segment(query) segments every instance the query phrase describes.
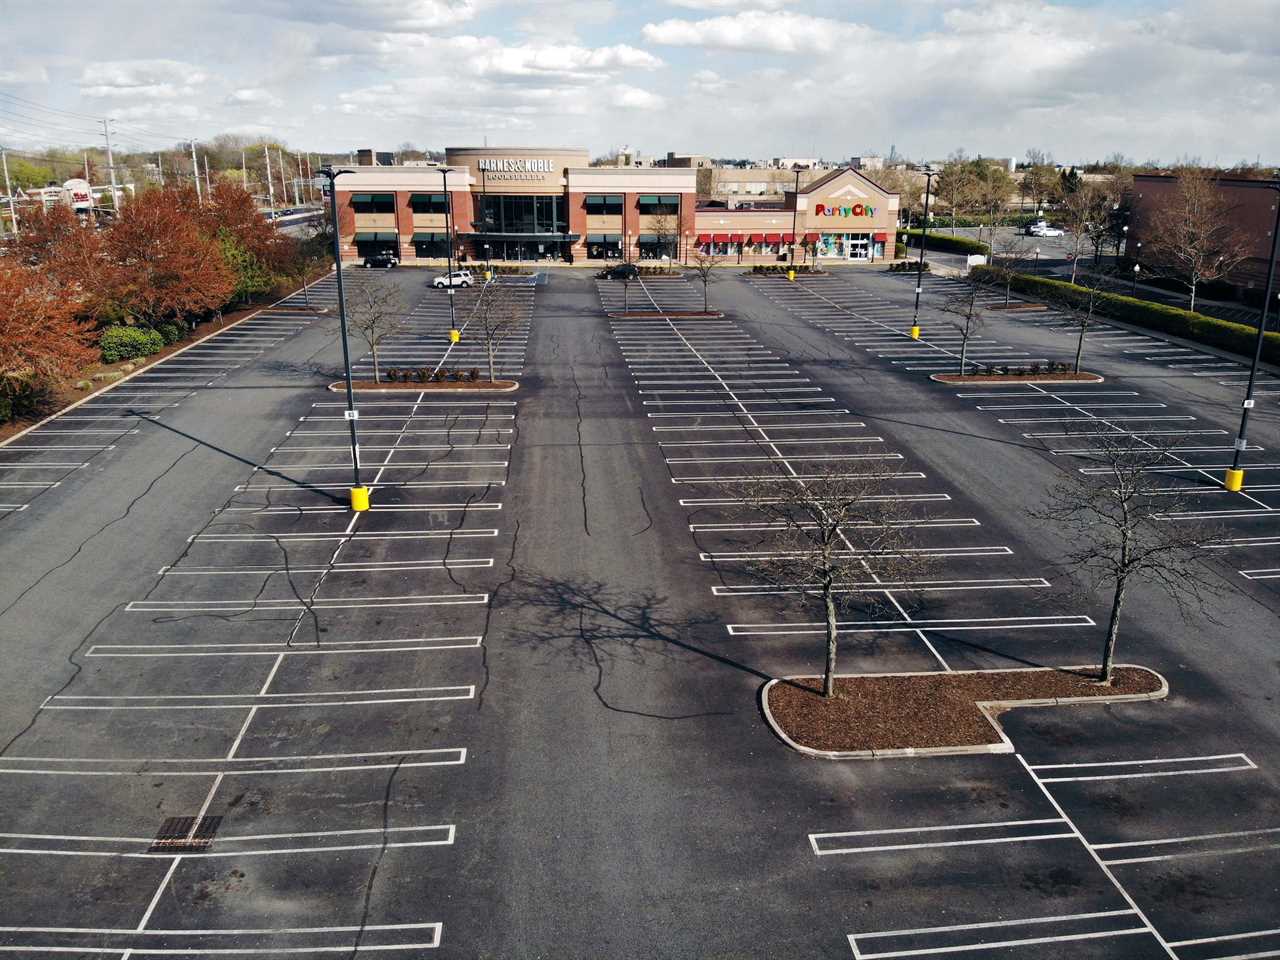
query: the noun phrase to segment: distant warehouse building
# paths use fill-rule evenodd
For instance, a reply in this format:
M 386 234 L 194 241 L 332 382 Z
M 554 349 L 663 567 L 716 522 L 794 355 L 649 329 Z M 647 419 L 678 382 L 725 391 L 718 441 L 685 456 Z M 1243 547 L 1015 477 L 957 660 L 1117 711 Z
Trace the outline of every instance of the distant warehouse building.
M 681 260 L 700 248 L 742 262 L 775 262 L 795 244 L 799 254 L 859 259 L 882 256 L 896 223 L 897 199 L 852 170 L 837 170 L 784 196 L 783 209 L 742 211 L 697 207 L 697 167 L 591 167 L 586 149 L 447 147 L 443 167 L 361 166 L 337 179 L 338 227 L 344 259 L 357 259 L 385 250 L 397 253 L 405 263 L 437 261 L 449 254 L 463 261 L 536 261 Z

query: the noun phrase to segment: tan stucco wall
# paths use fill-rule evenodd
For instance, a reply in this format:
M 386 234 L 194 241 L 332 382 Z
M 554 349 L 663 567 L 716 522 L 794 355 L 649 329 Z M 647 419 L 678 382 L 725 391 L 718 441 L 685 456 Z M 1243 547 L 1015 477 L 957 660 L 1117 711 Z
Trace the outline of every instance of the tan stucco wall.
M 396 215 L 392 213 L 381 214 L 361 213 L 355 213 L 355 226 L 357 231 L 361 231 L 378 229 L 383 230 L 396 230 Z

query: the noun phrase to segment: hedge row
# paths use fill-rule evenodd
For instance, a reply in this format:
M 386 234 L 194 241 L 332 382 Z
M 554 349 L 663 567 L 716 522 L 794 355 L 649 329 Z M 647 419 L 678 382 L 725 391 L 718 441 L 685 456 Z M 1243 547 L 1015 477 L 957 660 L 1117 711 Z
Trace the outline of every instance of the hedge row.
M 1253 355 L 1257 334 L 1256 327 L 1231 322 L 1179 308 L 1112 293 L 1099 293 L 1095 305 L 1095 313 L 1145 328 L 1163 332 L 1248 357 Z M 1015 273 L 1011 286 L 1013 290 L 1056 304 L 1072 308 L 1087 306 L 1088 289 L 1067 282 Z M 1280 364 L 1280 333 L 1268 332 L 1264 334 L 1263 359 Z M 972 271 L 1002 283 L 1003 273 L 988 267 L 975 267 Z
M 1003 215 L 997 219 L 997 226 L 1010 226 L 1023 227 L 1044 219 L 1049 219 L 1048 213 L 1039 214 L 1029 213 Z M 930 222 L 931 233 L 936 230 L 952 228 L 953 223 L 949 214 L 939 214 L 931 211 Z M 986 227 L 989 223 L 988 218 L 977 218 L 970 216 L 957 216 L 954 221 L 954 227 Z M 913 222 L 920 218 L 913 216 Z
M 936 251 L 940 251 L 990 256 L 990 247 L 986 244 L 968 238 L 951 236 L 940 234 L 935 230 L 931 230 L 927 240 L 927 249 Z M 914 246 L 919 247 L 922 231 L 914 228 L 909 230 L 902 229 L 898 231 L 900 240 Z
M 818 273 L 824 272 L 820 268 L 810 264 L 796 264 L 792 266 L 785 264 L 756 264 L 751 268 L 751 272 L 757 274 L 785 274 L 790 270 L 794 269 L 797 274 Z

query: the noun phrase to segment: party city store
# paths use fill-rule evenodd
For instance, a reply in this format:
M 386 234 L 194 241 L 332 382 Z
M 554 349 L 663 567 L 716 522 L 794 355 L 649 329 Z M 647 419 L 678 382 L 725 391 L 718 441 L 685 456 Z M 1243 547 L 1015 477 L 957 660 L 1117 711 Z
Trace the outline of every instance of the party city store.
M 889 254 L 898 214 L 898 198 L 852 168 L 836 170 L 795 192 L 786 192 L 781 209 L 728 210 L 708 207 L 698 208 L 696 250 L 733 262 L 754 263 L 790 261 L 793 247 L 796 263 L 823 261 L 876 261 Z

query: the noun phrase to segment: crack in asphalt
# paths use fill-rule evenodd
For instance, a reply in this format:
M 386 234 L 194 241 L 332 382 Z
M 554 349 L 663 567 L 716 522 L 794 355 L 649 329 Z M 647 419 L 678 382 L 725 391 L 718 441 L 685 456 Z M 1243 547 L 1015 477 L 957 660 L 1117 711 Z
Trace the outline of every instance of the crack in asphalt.
M 581 477 L 581 497 L 583 520 L 583 529 L 587 536 L 591 536 L 588 517 L 587 494 L 587 483 L 585 463 L 585 455 L 582 432 L 583 425 L 582 402 L 584 396 L 575 370 L 571 366 L 571 371 L 576 393 L 575 399 L 577 444 Z

